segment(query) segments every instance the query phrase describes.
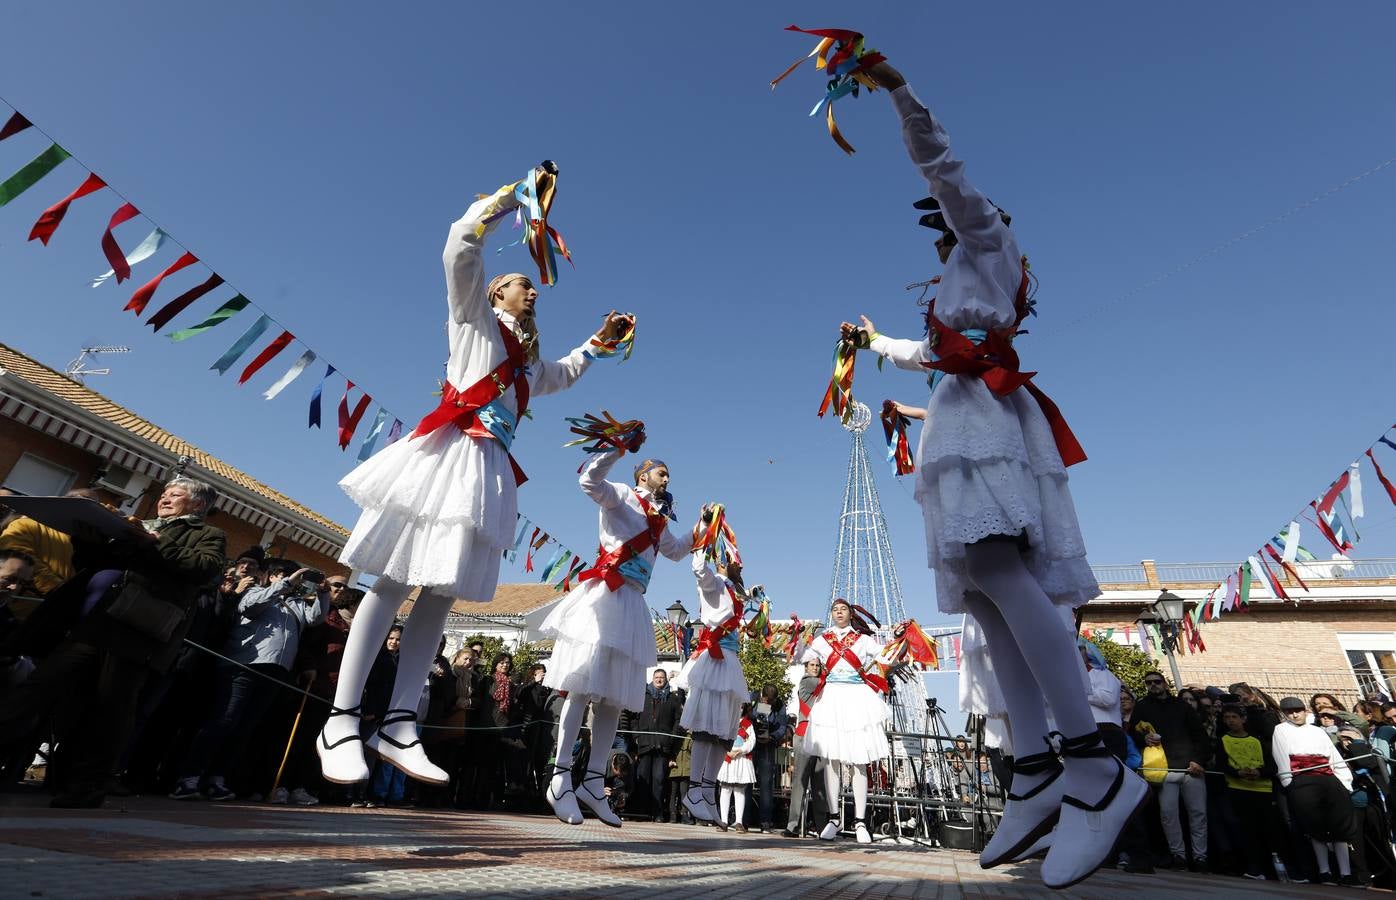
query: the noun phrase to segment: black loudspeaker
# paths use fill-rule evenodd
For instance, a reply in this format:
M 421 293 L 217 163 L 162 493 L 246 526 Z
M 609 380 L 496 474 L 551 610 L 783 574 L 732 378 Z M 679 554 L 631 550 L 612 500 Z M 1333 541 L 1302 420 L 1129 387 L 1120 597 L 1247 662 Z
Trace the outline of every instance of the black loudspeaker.
M 942 821 L 937 824 L 937 838 L 940 845 L 948 849 L 971 851 L 979 849 L 974 846 L 974 828 L 970 824 Z

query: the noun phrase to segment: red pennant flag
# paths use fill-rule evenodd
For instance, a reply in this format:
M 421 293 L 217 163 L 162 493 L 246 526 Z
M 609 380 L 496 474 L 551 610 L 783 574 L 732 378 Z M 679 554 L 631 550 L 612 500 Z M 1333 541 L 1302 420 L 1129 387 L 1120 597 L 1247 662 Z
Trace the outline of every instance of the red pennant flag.
M 115 274 L 118 283 L 130 277 L 131 271 L 124 254 L 114 238 L 113 232 L 114 228 L 140 214 L 138 210 L 133 204 L 128 202 L 123 205 L 114 213 L 104 234 L 101 241 L 101 246 L 105 255 Z
M 163 306 L 147 323 L 153 329 L 158 331 L 172 319 L 190 305 L 206 294 L 224 283 L 222 277 L 215 273 L 202 284 L 191 289 Z
M 142 314 L 164 278 L 198 261 L 192 253 L 186 252 L 158 275 L 134 292 L 124 309 L 133 311 L 137 315 Z
M 1346 547 L 1338 541 L 1337 536 L 1321 514 L 1316 514 L 1315 523 L 1320 532 L 1339 553 L 1345 556 L 1349 547 Z M 1317 513 L 1317 501 L 1311 501 L 1310 506 L 1315 509 Z
M 1308 591 L 1309 589 L 1307 585 L 1299 575 L 1297 571 L 1267 542 L 1264 548 L 1268 555 L 1290 575 L 1300 586 L 1303 590 Z
M 267 363 L 282 351 L 293 339 L 292 332 L 284 331 L 275 339 L 244 369 L 238 380 L 239 385 L 243 384 Z
M 535 542 L 540 532 L 540 528 L 535 527 L 529 541 L 529 549 L 526 554 L 526 559 L 525 572 L 533 572 L 533 555 L 536 548 Z
M 1346 470 L 1330 487 L 1317 506 L 1318 513 L 1330 512 L 1338 496 L 1348 487 L 1350 471 Z
M 28 128 L 32 125 L 22 114 L 17 111 L 15 111 L 0 131 L 0 142 Z
M 106 183 L 95 173 L 91 173 L 80 186 L 69 195 L 43 212 L 33 227 L 28 239 L 32 241 L 37 238 L 46 246 L 66 214 L 71 203 L 80 198 L 106 187 Z
M 1377 476 L 1385 489 L 1392 503 L 1396 505 L 1396 487 L 1392 483 L 1385 475 L 1375 459 L 1370 447 L 1366 452 Z
M 354 388 L 353 382 L 347 382 L 346 390 L 341 399 L 338 410 L 339 426 L 339 445 L 342 450 L 346 449 L 360 420 L 366 411 L 371 399 L 366 393 L 362 395 L 351 414 L 348 405 L 348 398 L 350 391 Z

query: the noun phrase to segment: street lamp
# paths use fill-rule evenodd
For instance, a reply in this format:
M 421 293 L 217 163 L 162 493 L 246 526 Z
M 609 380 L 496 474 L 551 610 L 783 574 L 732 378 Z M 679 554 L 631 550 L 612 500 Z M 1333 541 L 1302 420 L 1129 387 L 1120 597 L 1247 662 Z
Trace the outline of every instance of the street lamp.
M 675 625 L 683 625 L 687 622 L 688 616 L 688 612 L 680 600 L 676 602 L 666 609 L 667 618 L 670 624 Z
M 1178 645 L 1181 623 L 1185 615 L 1185 600 L 1164 589 L 1154 603 L 1143 611 L 1137 621 L 1142 629 L 1152 624 L 1158 627 L 1162 641 L 1162 649 L 1168 660 L 1176 689 L 1181 687 L 1181 677 L 1176 660 L 1175 652 Z

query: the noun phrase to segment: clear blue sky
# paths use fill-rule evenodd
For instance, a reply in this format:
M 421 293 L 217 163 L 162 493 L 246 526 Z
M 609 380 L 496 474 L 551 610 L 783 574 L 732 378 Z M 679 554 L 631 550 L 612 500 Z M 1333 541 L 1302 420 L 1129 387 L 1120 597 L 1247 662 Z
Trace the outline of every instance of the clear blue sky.
M 769 92 L 767 82 L 813 43 L 782 26 L 859 28 L 898 66 L 945 123 L 973 181 L 1005 207 L 1041 281 L 1040 315 L 1020 351 L 1063 410 L 1092 458 L 1071 476 L 1093 562 L 1235 560 L 1254 550 L 1392 421 L 1390 323 L 1395 165 L 1123 302 L 1120 295 L 1396 153 L 1396 10 L 1390 5 L 1045 5 L 867 4 L 856 19 L 849 4 L 519 4 L 141 4 L 20 4 L 7 12 L 0 92 L 251 298 L 410 423 L 427 410 L 446 350 L 440 251 L 448 225 L 468 203 L 550 156 L 563 167 L 555 217 L 578 262 L 540 302 L 545 351 L 558 355 L 581 340 L 612 306 L 640 315 L 638 348 L 627 364 L 599 363 L 572 393 L 538 400 L 517 451 L 531 478 L 520 507 L 576 550 L 594 546 L 595 511 L 574 486 L 580 453 L 563 449 L 566 416 L 603 409 L 649 422 L 651 451 L 668 459 L 685 521 L 707 500 L 727 501 L 753 578 L 767 583 L 780 615 L 823 611 L 849 442 L 836 423 L 815 419 L 837 322 L 866 312 L 885 333 L 919 336 L 918 312 L 902 286 L 936 274 L 930 234 L 909 205 L 924 194 L 884 95 L 839 102 L 840 123 L 859 153 L 846 158 L 807 114 L 823 87 L 811 69 Z M 304 428 L 310 377 L 269 404 L 259 394 L 294 358 L 289 352 L 243 389 L 207 370 L 251 318 L 179 345 L 154 337 L 123 309 L 130 288 L 86 286 L 105 266 L 97 240 L 117 202 L 107 193 L 77 203 L 49 248 L 24 242 L 36 214 L 83 178 L 74 162 L 0 212 L 0 267 L 6 342 L 60 369 L 87 340 L 134 346 L 94 388 L 345 524 L 356 514 L 335 483 L 354 463 L 325 432 Z M 883 469 L 880 486 L 910 613 L 937 623 L 919 516 L 908 490 Z M 855 392 L 867 401 L 925 399 L 922 379 L 861 361 Z M 1363 555 L 1396 552 L 1396 513 L 1370 486 Z M 656 574 L 650 603 L 694 602 L 690 575 L 670 564 Z M 0 144 L 0 168 L 11 173 L 43 146 L 32 132 Z M 233 292 L 225 288 L 176 321 L 188 326 Z M 191 268 L 160 292 L 167 299 L 208 274 Z M 497 269 L 528 269 L 517 247 L 496 258 Z M 150 226 L 132 222 L 120 232 L 128 250 Z M 343 384 L 326 390 L 328 422 Z M 137 269 L 137 284 L 157 272 L 155 260 Z

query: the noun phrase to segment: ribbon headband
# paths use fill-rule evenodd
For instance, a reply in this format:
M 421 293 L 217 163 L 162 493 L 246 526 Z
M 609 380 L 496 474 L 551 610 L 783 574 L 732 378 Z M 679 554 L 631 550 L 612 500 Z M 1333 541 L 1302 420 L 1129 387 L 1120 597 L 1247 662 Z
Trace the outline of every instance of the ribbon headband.
M 667 469 L 667 464 L 662 460 L 655 458 L 651 458 L 643 461 L 635 466 L 634 471 L 634 477 L 637 482 L 641 477 L 654 469 L 662 467 Z

